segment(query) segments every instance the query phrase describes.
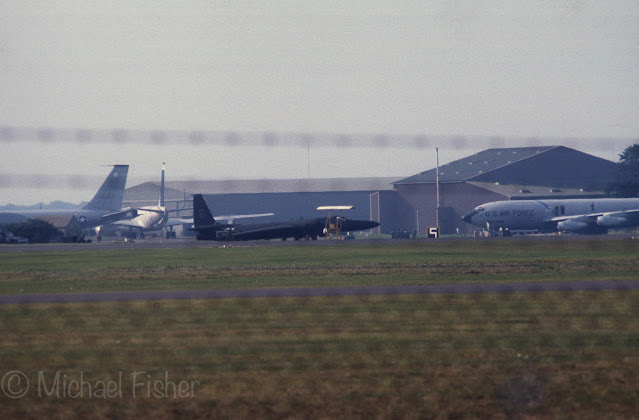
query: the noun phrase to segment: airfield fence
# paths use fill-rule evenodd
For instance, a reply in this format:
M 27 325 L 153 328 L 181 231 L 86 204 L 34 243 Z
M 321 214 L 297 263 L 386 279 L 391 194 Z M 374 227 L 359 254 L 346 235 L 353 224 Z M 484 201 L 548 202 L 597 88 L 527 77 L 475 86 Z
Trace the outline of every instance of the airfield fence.
M 602 152 L 621 151 L 630 144 L 639 143 L 639 139 L 552 137 L 521 137 L 454 135 L 364 133 L 299 133 L 262 131 L 153 130 L 105 129 L 89 129 L 79 128 L 71 129 L 0 126 L 0 146 L 16 143 L 28 143 L 30 148 L 52 144 L 83 145 L 110 143 L 114 145 L 134 144 L 168 148 L 178 145 L 202 148 L 228 147 L 255 146 L 274 148 L 298 148 L 319 149 L 334 148 L 340 150 L 369 148 L 382 150 L 399 149 L 427 150 L 437 148 L 450 155 L 490 148 L 519 147 L 534 147 L 548 145 L 560 145 L 577 148 L 587 142 L 589 150 Z M 19 174 L 0 171 L 0 189 L 21 188 L 43 189 L 52 188 L 89 188 L 101 182 L 104 177 L 79 174 L 58 175 L 42 173 Z

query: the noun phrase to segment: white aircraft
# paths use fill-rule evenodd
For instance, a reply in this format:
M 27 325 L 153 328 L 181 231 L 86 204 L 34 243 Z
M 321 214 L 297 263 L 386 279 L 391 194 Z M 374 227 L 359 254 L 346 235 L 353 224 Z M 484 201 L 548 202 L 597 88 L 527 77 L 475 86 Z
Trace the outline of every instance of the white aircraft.
M 137 216 L 127 220 L 114 221 L 114 225 L 127 227 L 140 232 L 140 236 L 143 237 L 143 232 L 148 231 L 154 231 L 173 226 L 186 224 L 193 225 L 193 218 L 169 218 L 169 212 L 182 211 L 186 209 L 174 210 L 166 210 L 164 197 L 165 195 L 165 164 L 164 161 L 161 174 L 160 195 L 158 206 L 147 206 L 136 208 Z M 273 216 L 273 213 L 260 213 L 262 214 L 230 215 L 215 216 L 216 219 L 223 220 L 230 224 L 234 224 L 236 219 L 259 217 Z
M 137 216 L 127 220 L 121 220 L 111 223 L 114 225 L 128 227 L 132 229 L 139 230 L 141 235 L 146 231 L 155 231 L 163 228 L 165 223 L 168 218 L 168 213 L 165 208 L 164 197 L 165 169 L 163 161 L 163 165 L 161 175 L 160 198 L 157 206 L 146 206 L 134 209 L 137 211 Z
M 497 201 L 480 205 L 462 218 L 466 222 L 477 226 L 484 227 L 493 232 L 498 230 L 509 231 L 525 230 L 545 232 L 562 231 L 581 233 L 605 233 L 611 228 L 622 228 L 639 226 L 639 198 L 601 198 L 603 199 L 527 200 Z

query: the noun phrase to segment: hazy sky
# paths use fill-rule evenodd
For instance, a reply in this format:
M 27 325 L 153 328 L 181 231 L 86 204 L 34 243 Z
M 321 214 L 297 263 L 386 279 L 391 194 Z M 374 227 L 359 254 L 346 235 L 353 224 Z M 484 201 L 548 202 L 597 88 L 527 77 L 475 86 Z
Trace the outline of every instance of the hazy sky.
M 64 129 L 204 130 L 291 133 L 380 133 L 418 135 L 500 136 L 506 138 L 573 138 L 571 146 L 613 160 L 623 148 L 639 137 L 639 1 L 613 1 L 383 1 L 123 1 L 4 1 L 0 10 L 0 126 Z M 59 142 L 52 145 L 19 139 L 2 142 L 1 174 L 58 174 L 107 175 L 101 164 L 130 163 L 129 184 L 155 178 L 163 160 L 167 160 L 170 179 L 277 178 L 307 177 L 306 148 L 197 146 L 170 143 L 165 145 Z M 311 174 L 318 177 L 408 175 L 434 167 L 434 150 L 402 148 L 311 149 Z M 75 201 L 88 200 L 98 186 L 82 191 L 0 188 L 0 203 L 49 201 L 58 198 Z M 452 144 L 440 144 L 442 163 L 485 148 L 490 145 L 479 142 L 458 150 Z M 597 138 L 618 139 L 607 149 Z

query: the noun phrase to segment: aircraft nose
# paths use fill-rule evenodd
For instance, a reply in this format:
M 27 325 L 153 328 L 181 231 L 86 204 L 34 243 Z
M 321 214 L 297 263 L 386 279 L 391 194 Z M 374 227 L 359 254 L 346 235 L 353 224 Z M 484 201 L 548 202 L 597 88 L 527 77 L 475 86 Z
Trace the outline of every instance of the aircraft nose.
M 368 223 L 368 227 L 364 228 L 367 229 L 371 229 L 380 226 L 380 222 L 370 221 Z
M 380 223 L 373 221 L 367 221 L 361 220 L 357 221 L 349 220 L 343 225 L 343 231 L 353 231 L 366 230 L 374 228 L 380 225 Z
M 470 224 L 472 223 L 472 213 L 469 213 L 462 217 L 462 219 L 463 221 Z

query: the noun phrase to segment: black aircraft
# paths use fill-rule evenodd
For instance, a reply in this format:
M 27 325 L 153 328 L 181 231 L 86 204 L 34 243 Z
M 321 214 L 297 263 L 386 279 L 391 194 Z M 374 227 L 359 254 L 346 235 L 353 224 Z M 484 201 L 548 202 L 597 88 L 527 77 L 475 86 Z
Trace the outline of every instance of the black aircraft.
M 255 224 L 229 224 L 217 222 L 213 217 L 201 194 L 195 194 L 193 199 L 194 217 L 194 226 L 190 229 L 197 232 L 197 240 L 245 240 L 278 239 L 285 240 L 290 237 L 296 239 L 309 238 L 315 240 L 326 235 L 327 218 L 318 218 L 285 222 L 278 222 Z M 329 222 L 334 225 L 339 220 L 342 232 L 356 231 L 369 229 L 379 226 L 378 222 L 359 220 L 350 220 L 339 216 L 330 218 Z

